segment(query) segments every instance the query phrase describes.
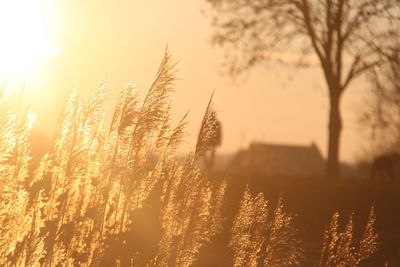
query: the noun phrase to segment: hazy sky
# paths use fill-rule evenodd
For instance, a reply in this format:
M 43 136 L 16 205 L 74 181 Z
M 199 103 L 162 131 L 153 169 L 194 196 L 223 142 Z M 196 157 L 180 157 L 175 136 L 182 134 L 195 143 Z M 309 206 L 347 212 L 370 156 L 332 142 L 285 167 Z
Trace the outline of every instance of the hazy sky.
M 37 71 L 29 86 L 33 96 L 33 105 L 39 114 L 38 126 L 50 128 L 57 118 L 61 103 L 69 89 L 76 86 L 83 95 L 97 86 L 101 78 L 105 77 L 107 81 L 108 95 L 111 103 L 125 82 L 131 81 L 136 84 L 138 89 L 145 91 L 150 85 L 167 44 L 174 60 L 179 61 L 178 67 L 174 105 L 174 115 L 178 118 L 190 109 L 190 120 L 186 147 L 192 146 L 196 139 L 202 116 L 211 93 L 215 88 L 215 102 L 223 128 L 223 145 L 220 151 L 229 152 L 248 146 L 251 141 L 258 141 L 299 144 L 308 144 L 315 141 L 325 156 L 326 152 L 328 104 L 326 89 L 319 67 L 302 70 L 277 66 L 255 70 L 237 82 L 233 82 L 229 77 L 221 75 L 222 49 L 212 47 L 210 43 L 212 32 L 209 19 L 201 12 L 208 9 L 204 0 L 183 1 L 179 0 L 148 0 L 144 1 L 122 0 L 117 1 L 95 0 L 79 0 L 49 1 L 41 0 L 42 5 L 48 4 L 52 13 L 48 21 L 52 26 L 50 38 L 59 51 L 58 56 L 49 59 Z M 363 106 L 362 96 L 368 86 L 361 82 L 352 85 L 344 96 L 342 107 L 344 118 L 341 158 L 350 161 L 362 151 L 362 134 L 358 133 L 360 128 L 357 122 L 357 110 Z

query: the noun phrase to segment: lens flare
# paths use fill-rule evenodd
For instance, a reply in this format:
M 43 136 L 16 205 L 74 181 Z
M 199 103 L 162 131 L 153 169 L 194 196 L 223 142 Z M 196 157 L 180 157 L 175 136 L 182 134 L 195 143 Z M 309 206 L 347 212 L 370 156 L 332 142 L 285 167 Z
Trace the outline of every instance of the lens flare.
M 51 36 L 51 29 L 54 25 L 50 19 L 53 15 L 51 12 L 50 3 L 43 0 L 14 0 L 12 1 L 0 0 L 0 36 L 1 40 L 0 45 L 0 80 L 6 80 L 24 79 L 40 65 L 41 61 L 47 58 L 57 56 L 59 51 L 50 38 Z

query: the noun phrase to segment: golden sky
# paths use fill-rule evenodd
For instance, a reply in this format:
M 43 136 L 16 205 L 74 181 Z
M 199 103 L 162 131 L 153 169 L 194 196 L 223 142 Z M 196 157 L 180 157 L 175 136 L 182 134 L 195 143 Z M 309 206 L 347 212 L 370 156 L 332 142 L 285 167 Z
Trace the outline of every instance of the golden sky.
M 186 148 L 192 147 L 196 139 L 202 116 L 211 93 L 215 88 L 215 103 L 223 128 L 223 144 L 220 151 L 229 152 L 245 147 L 252 141 L 258 141 L 300 144 L 308 144 L 315 141 L 325 156 L 326 148 L 328 105 L 325 85 L 319 67 L 301 70 L 278 66 L 256 69 L 236 82 L 221 74 L 222 55 L 224 51 L 220 48 L 213 48 L 210 43 L 212 32 L 209 19 L 201 12 L 208 9 L 204 0 L 148 0 L 144 1 L 124 0 L 113 1 L 99 0 L 62 0 L 57 1 L 41 0 L 31 0 L 38 8 L 25 11 L 42 12 L 41 16 L 46 38 L 58 52 L 41 60 L 27 75 L 26 94 L 34 109 L 38 114 L 38 126 L 48 131 L 53 127 L 66 94 L 75 85 L 84 97 L 98 85 L 102 78 L 106 78 L 110 105 L 125 82 L 132 81 L 142 91 L 146 90 L 150 85 L 167 44 L 174 59 L 179 62 L 178 67 L 174 105 L 174 115 L 180 118 L 186 111 L 190 110 L 187 141 Z M 341 158 L 349 162 L 361 154 L 364 144 L 357 120 L 357 110 L 363 106 L 362 96 L 367 88 L 364 82 L 354 83 L 344 97 L 342 108 L 344 115 L 344 128 L 341 150 Z

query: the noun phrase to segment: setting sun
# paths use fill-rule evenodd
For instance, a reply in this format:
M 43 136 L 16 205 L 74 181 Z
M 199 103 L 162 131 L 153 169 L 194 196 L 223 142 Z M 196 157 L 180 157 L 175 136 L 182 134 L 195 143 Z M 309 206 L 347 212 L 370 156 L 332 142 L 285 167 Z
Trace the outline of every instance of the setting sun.
M 58 55 L 58 48 L 51 42 L 52 27 L 50 4 L 48 1 L 40 0 L 33 1 L 15 0 L 13 1 L 0 1 L 0 34 L 1 38 L 0 47 L 0 79 L 16 79 L 25 78 L 30 72 L 34 70 L 41 61 L 46 58 Z

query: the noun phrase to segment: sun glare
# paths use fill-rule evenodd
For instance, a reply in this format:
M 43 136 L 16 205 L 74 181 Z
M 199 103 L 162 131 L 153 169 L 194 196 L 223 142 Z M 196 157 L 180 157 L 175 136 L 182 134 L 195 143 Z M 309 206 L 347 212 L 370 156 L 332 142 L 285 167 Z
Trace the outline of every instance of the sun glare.
M 51 19 L 52 16 L 49 1 L 41 0 L 14 0 L 10 1 L 4 0 L 0 0 L 0 36 L 1 40 L 0 45 L 0 80 L 6 80 L 25 79 L 33 71 L 37 68 L 41 61 L 47 58 L 56 56 L 59 53 L 57 48 L 50 39 L 53 25 Z

